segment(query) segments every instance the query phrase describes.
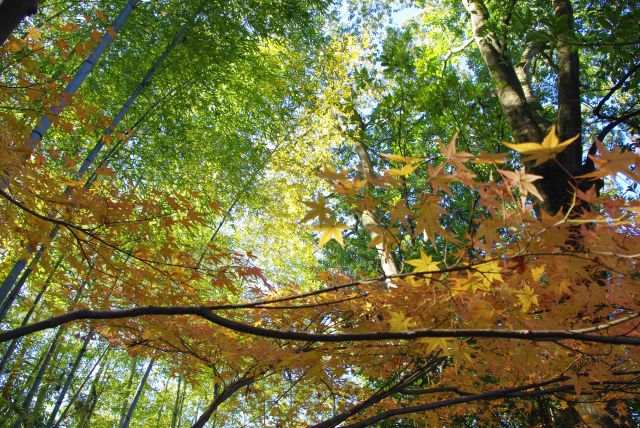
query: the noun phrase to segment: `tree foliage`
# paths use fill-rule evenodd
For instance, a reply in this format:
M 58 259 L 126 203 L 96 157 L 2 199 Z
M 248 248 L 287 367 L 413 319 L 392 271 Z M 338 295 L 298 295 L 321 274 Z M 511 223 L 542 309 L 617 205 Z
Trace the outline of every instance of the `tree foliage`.
M 16 11 L 0 33 L 11 34 L 1 48 L 0 125 L 0 243 L 1 303 L 0 410 L 12 426 L 317 426 L 630 426 L 637 423 L 640 229 L 638 194 L 638 42 L 632 26 L 640 16 L 640 4 L 580 0 L 492 1 L 475 0 L 419 1 L 406 5 L 364 1 L 336 4 L 307 0 L 216 3 L 201 1 L 151 3 L 101 0 L 97 2 L 41 3 L 35 16 Z

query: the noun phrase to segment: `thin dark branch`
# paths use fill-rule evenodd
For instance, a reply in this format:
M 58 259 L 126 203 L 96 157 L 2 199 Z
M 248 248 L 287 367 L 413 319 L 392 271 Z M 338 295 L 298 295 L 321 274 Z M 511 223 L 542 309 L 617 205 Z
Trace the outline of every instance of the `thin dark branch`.
M 225 318 L 215 314 L 208 306 L 143 306 L 129 309 L 97 310 L 84 309 L 73 311 L 35 323 L 0 333 L 0 342 L 6 341 L 81 320 L 109 320 L 147 316 L 167 316 L 190 315 L 201 317 L 216 325 L 238 332 L 261 337 L 299 341 L 334 343 L 338 342 L 381 341 L 395 340 L 410 341 L 422 338 L 479 338 L 512 339 L 542 342 L 551 342 L 561 340 L 573 340 L 585 342 L 621 345 L 640 346 L 640 337 L 593 335 L 585 330 L 597 332 L 613 326 L 613 322 L 583 330 L 513 330 L 491 329 L 421 329 L 391 332 L 346 333 L 324 334 L 265 328 Z M 628 317 L 622 320 L 627 321 L 633 318 Z

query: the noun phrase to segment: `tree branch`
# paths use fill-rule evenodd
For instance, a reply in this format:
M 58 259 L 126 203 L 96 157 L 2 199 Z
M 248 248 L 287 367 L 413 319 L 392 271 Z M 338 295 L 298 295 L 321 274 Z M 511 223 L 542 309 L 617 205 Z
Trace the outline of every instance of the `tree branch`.
M 625 82 L 634 74 L 640 69 L 640 61 L 639 63 L 631 67 L 628 71 L 608 92 L 600 101 L 597 106 L 593 110 L 593 115 L 600 117 L 600 112 L 604 105 L 613 95 L 616 91 L 620 89 Z
M 70 312 L 35 323 L 0 333 L 0 342 L 6 341 L 81 320 L 109 320 L 147 316 L 167 316 L 190 315 L 201 317 L 216 325 L 238 332 L 261 337 L 299 341 L 331 343 L 346 342 L 398 340 L 410 341 L 422 338 L 475 338 L 512 339 L 542 342 L 551 342 L 561 340 L 571 340 L 594 343 L 602 343 L 620 345 L 640 346 L 640 337 L 620 336 L 607 336 L 583 333 L 578 330 L 515 330 L 493 329 L 422 329 L 386 332 L 348 333 L 324 334 L 272 329 L 260 327 L 236 321 L 217 315 L 208 306 L 143 306 L 129 309 L 97 310 L 82 309 Z
M 492 391 L 471 395 L 420 405 L 399 408 L 388 410 L 363 421 L 344 426 L 344 428 L 358 428 L 370 426 L 377 422 L 396 416 L 413 413 L 416 413 L 481 400 L 493 400 L 511 398 L 523 398 L 544 395 L 548 395 L 560 392 L 567 392 L 575 390 L 573 385 L 561 385 L 545 389 L 537 389 L 533 391 L 526 390 L 542 387 L 540 386 L 558 382 L 555 380 L 551 381 Z

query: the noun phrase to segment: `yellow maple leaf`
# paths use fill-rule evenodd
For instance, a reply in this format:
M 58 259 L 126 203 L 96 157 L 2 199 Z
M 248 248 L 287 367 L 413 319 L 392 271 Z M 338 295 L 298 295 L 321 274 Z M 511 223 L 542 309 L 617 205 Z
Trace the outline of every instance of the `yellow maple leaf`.
M 532 305 L 539 306 L 538 297 L 534 292 L 534 291 L 529 285 L 525 285 L 522 290 L 515 293 L 518 300 L 522 307 L 522 311 L 526 313 Z
M 341 224 L 328 224 L 330 225 L 321 226 L 315 229 L 321 233 L 320 239 L 319 243 L 321 247 L 325 245 L 332 239 L 335 239 L 340 245 L 344 247 L 344 244 L 342 236 L 342 231 L 348 228 L 348 226 Z
M 326 217 L 330 216 L 332 212 L 326 205 L 326 200 L 322 194 L 318 194 L 317 202 L 311 201 L 307 202 L 303 202 L 303 204 L 310 208 L 310 209 L 303 219 L 301 220 L 303 223 L 317 217 L 322 224 Z
M 502 163 L 506 162 L 506 158 L 507 154 L 505 153 L 491 153 L 482 151 L 472 159 L 470 160 L 474 163 L 481 164 L 495 164 Z
M 454 339 L 441 337 L 434 338 L 422 338 L 417 341 L 424 346 L 427 353 L 431 353 L 439 351 L 442 351 L 444 355 L 449 355 L 450 349 L 450 343 Z
M 531 142 L 519 143 L 515 144 L 504 142 L 502 144 L 525 155 L 523 161 L 535 161 L 535 165 L 537 166 L 549 160 L 554 158 L 556 154 L 561 152 L 573 142 L 579 138 L 579 134 L 567 140 L 560 143 L 557 134 L 555 125 L 552 125 L 550 131 L 541 143 Z
M 475 287 L 486 291 L 490 290 L 493 283 L 493 281 L 503 281 L 501 274 L 501 270 L 498 260 L 494 260 L 489 262 L 484 263 L 474 266 L 474 271 L 473 278 L 480 279 L 483 286 L 481 287 L 477 286 Z
M 386 170 L 386 174 L 393 176 L 407 176 L 411 174 L 418 167 L 410 164 L 406 164 L 408 165 L 405 165 L 401 168 L 397 169 L 397 168 Z
M 410 317 L 406 317 L 403 313 L 397 312 L 392 312 L 389 321 L 388 320 L 389 326 L 390 331 L 403 331 L 410 330 L 414 323 Z
M 429 272 L 436 271 L 440 269 L 438 263 L 433 261 L 431 256 L 427 255 L 420 249 L 420 258 L 418 259 L 407 260 L 406 263 L 414 267 L 413 272 L 417 273 L 420 272 Z

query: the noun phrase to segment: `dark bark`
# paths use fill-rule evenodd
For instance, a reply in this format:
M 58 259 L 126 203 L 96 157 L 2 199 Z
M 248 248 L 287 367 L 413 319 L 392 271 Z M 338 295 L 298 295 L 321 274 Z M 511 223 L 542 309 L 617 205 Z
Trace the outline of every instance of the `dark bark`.
M 52 427 L 62 404 L 70 387 L 72 382 L 75 378 L 76 372 L 85 353 L 94 330 L 89 330 L 86 335 L 81 348 L 76 357 L 71 369 L 68 374 L 65 382 L 62 388 L 46 423 L 46 427 Z
M 0 5 L 0 47 L 7 40 L 10 35 L 25 18 L 36 13 L 38 8 L 39 0 L 4 0 Z
M 146 385 L 147 380 L 153 367 L 154 360 L 150 360 L 150 361 L 141 380 L 135 395 L 130 405 L 126 415 L 122 423 L 121 428 L 128 428 L 140 397 Z
M 498 41 L 498 37 L 491 32 L 488 27 L 489 13 L 482 0 L 464 0 L 464 4 L 471 17 L 473 34 L 483 59 L 487 65 L 492 77 L 496 83 L 498 98 L 514 136 L 517 142 L 541 142 L 544 135 L 537 122 L 531 107 L 528 103 L 510 57 L 504 51 L 504 47 Z
M 36 332 L 64 325 L 71 322 L 81 320 L 110 320 L 152 315 L 165 316 L 191 315 L 200 317 L 216 325 L 241 333 L 267 338 L 328 343 L 361 341 L 404 340 L 409 341 L 427 337 L 456 337 L 512 339 L 548 342 L 563 340 L 572 340 L 595 343 L 604 343 L 618 345 L 640 346 L 640 338 L 631 336 L 611 336 L 598 334 L 614 326 L 636 319 L 639 315 L 633 314 L 607 323 L 578 330 L 513 330 L 491 329 L 420 329 L 396 332 L 342 333 L 330 334 L 271 329 L 260 327 L 229 319 L 216 314 L 207 306 L 144 306 L 130 309 L 93 310 L 84 309 L 70 312 L 29 325 L 0 333 L 0 342 L 22 337 Z
M 200 428 L 204 427 L 218 407 L 236 392 L 243 387 L 250 385 L 256 381 L 255 377 L 252 376 L 248 377 L 244 377 L 237 380 L 226 386 L 220 394 L 214 397 L 214 398 L 197 420 L 193 425 L 192 428 Z
M 22 412 L 19 416 L 19 419 L 13 424 L 13 428 L 20 428 L 29 416 L 29 409 L 30 411 L 32 401 L 39 389 L 45 374 L 51 361 L 56 353 L 64 328 L 60 327 L 56 333 L 50 345 L 47 350 L 43 359 L 39 366 L 38 371 L 32 384 L 26 394 L 22 406 Z
M 489 30 L 489 12 L 482 0 L 464 0 L 464 4 L 471 17 L 473 33 L 482 56 L 495 82 L 499 100 L 514 137 L 517 143 L 532 142 L 541 142 L 547 132 L 545 123 L 536 117 L 535 107 L 529 103 L 521 82 L 524 76 L 519 79 L 510 57 L 505 53 L 505 47 L 498 42 L 498 37 Z M 558 34 L 558 135 L 561 142 L 581 133 L 580 95 L 579 82 L 579 59 L 577 50 L 568 41 L 573 35 L 573 13 L 569 0 L 554 0 L 554 13 L 559 23 Z M 589 188 L 592 182 L 577 183 L 573 177 L 580 175 L 586 172 L 582 164 L 582 144 L 580 138 L 553 159 L 538 166 L 528 165 L 529 172 L 544 177 L 534 183 L 544 199 L 540 207 L 552 215 L 562 209 L 567 209 L 571 201 L 575 185 Z
M 526 390 L 534 387 L 526 386 L 486 392 L 478 394 L 465 396 L 416 406 L 410 406 L 388 410 L 377 415 L 360 422 L 344 426 L 344 428 L 360 428 L 369 426 L 392 417 L 407 414 L 422 412 L 444 407 L 449 407 L 454 405 L 483 400 L 485 401 L 512 398 L 525 398 L 549 395 L 560 392 L 568 392 L 573 391 L 573 385 L 561 385 L 553 387 L 530 391 Z

